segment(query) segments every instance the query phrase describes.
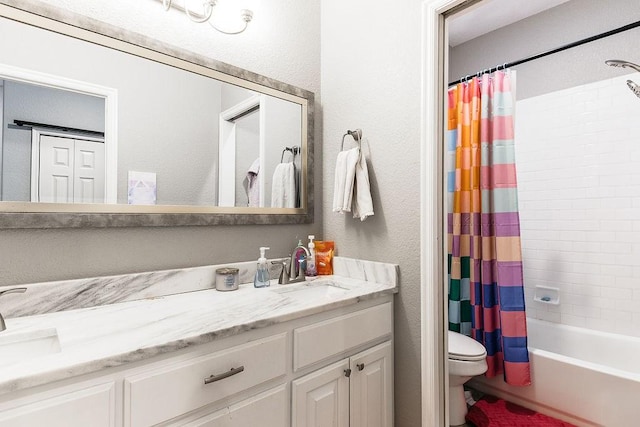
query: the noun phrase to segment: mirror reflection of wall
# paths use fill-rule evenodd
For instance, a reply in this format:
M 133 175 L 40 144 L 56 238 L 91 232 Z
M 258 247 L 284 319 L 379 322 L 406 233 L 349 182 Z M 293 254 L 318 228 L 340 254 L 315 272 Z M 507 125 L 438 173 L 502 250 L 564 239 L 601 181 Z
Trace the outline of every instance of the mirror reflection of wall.
M 48 77 L 85 83 L 115 90 L 117 94 L 117 138 L 111 138 L 117 141 L 117 183 L 113 185 L 119 204 L 127 204 L 127 179 L 129 171 L 142 171 L 157 174 L 157 205 L 183 205 L 216 206 L 218 198 L 219 155 L 218 151 L 219 113 L 238 100 L 258 93 L 209 77 L 27 25 L 0 17 L 0 33 L 8 36 L 0 38 L 3 65 L 40 73 Z M 273 136 L 262 150 L 267 150 L 262 161 L 264 178 L 272 174 L 284 145 L 302 144 L 302 105 L 267 95 L 260 95 L 271 105 L 290 104 L 278 110 L 292 110 L 295 117 L 282 117 L 273 106 L 272 124 L 262 123 Z M 96 104 L 100 104 L 102 109 L 66 106 L 48 110 L 62 114 L 49 116 L 38 113 L 14 118 L 49 124 L 105 131 L 105 98 L 83 95 Z M 11 151 L 2 164 L 22 165 L 20 174 L 10 167 L 2 173 L 3 200 L 28 201 L 30 180 L 21 178 L 28 163 L 14 162 L 16 156 L 27 157 L 28 145 L 21 144 L 19 153 Z M 253 157 L 252 162 L 259 156 L 259 151 L 245 144 L 241 156 Z M 269 207 L 270 183 L 266 182 L 262 206 Z M 240 200 L 231 206 L 247 206 L 246 192 L 243 188 Z M 250 164 L 235 167 L 244 180 Z M 53 92 L 57 89 L 33 85 L 32 91 Z M 245 139 L 256 130 L 250 131 L 243 125 L 240 136 Z M 60 91 L 60 97 L 73 98 L 77 93 Z M 21 40 L 21 49 L 14 49 L 13 40 Z M 28 140 L 30 132 L 13 130 L 22 133 L 21 138 Z M 3 121 L 3 133 L 7 133 L 7 115 Z M 106 135 L 105 146 L 110 147 L 110 135 Z M 35 100 L 34 96 L 26 95 L 21 100 Z M 256 119 L 248 116 L 243 122 Z M 54 102 L 48 99 L 43 105 Z
M 294 207 L 300 207 L 300 195 L 301 191 L 300 187 L 301 155 L 289 156 L 290 152 L 285 152 L 284 157 L 282 154 L 286 147 L 300 147 L 300 135 L 302 130 L 301 115 L 302 115 L 301 106 L 276 98 L 267 98 L 265 101 L 265 131 L 267 143 L 269 147 L 274 147 L 267 151 L 266 157 L 267 171 L 270 173 L 265 177 L 266 181 L 265 184 L 266 192 L 265 199 L 268 206 L 277 207 L 283 206 L 274 206 L 272 202 L 272 179 L 276 166 L 282 160 L 284 162 L 293 162 L 295 169 L 295 179 L 298 184 L 294 187 L 297 194 L 294 198 Z
M 222 134 L 221 139 L 219 201 L 219 206 L 258 207 L 300 207 L 300 175 L 302 163 L 300 154 L 302 125 L 301 121 L 302 109 L 300 105 L 274 97 L 260 95 L 255 92 L 232 86 L 223 86 L 222 99 L 223 110 L 221 114 Z M 289 196 L 294 201 L 293 205 L 284 205 L 273 201 L 273 179 L 277 167 L 280 162 L 292 163 L 295 169 L 293 194 Z M 291 147 L 297 147 L 295 157 L 292 152 Z

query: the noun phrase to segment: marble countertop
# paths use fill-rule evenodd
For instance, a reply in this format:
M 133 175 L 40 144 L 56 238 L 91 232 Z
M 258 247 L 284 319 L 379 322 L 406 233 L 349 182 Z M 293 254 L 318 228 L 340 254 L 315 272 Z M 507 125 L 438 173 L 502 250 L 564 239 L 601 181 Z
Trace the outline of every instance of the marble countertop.
M 0 342 L 10 335 L 55 328 L 60 342 L 60 352 L 11 363 L 0 367 L 0 394 L 11 392 L 145 359 L 184 348 L 206 343 L 243 332 L 354 304 L 362 300 L 398 292 L 397 280 L 374 282 L 369 278 L 348 274 L 344 276 L 323 276 L 315 281 L 255 289 L 252 284 L 241 285 L 237 291 L 223 292 L 207 289 L 98 306 L 6 319 L 7 330 L 0 334 Z M 330 279 L 342 289 L 331 288 L 334 292 L 323 292 L 317 286 Z

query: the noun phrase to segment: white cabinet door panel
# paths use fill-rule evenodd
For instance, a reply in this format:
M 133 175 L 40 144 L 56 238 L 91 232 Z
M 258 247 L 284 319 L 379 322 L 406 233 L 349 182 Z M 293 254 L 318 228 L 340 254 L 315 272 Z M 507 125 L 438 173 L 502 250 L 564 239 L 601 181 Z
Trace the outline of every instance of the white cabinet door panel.
M 175 424 L 185 427 L 247 427 L 251 426 L 270 427 L 282 427 L 288 425 L 289 400 L 286 385 L 282 385 L 268 391 L 244 400 L 238 403 L 196 420 L 187 424 Z
M 292 427 L 349 427 L 349 379 L 345 373 L 349 368 L 349 361 L 346 359 L 307 375 L 293 382 L 292 392 L 293 408 Z
M 352 356 L 350 366 L 352 373 L 350 379 L 351 417 L 350 427 L 393 427 L 393 378 L 392 347 L 391 342 L 387 342 Z
M 33 427 L 37 426 L 58 427 L 115 427 L 115 386 L 114 381 L 102 384 L 67 391 L 55 396 L 42 398 L 36 396 L 34 402 L 27 403 L 7 409 L 0 407 L 0 427 Z

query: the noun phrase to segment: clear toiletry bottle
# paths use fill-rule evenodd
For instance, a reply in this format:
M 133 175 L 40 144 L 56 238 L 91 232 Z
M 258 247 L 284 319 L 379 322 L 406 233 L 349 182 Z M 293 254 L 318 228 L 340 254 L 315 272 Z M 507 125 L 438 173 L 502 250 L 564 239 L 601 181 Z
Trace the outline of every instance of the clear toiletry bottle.
M 267 260 L 265 256 L 265 251 L 271 248 L 268 247 L 260 247 L 260 257 L 257 262 L 257 267 L 254 280 L 254 288 L 261 288 L 270 286 L 270 278 L 268 265 Z
M 316 237 L 313 235 L 308 235 L 309 241 L 308 247 L 309 253 L 309 257 L 307 258 L 307 262 L 305 274 L 306 276 L 313 277 L 317 275 L 316 263 L 315 258 L 315 245 L 313 241 Z

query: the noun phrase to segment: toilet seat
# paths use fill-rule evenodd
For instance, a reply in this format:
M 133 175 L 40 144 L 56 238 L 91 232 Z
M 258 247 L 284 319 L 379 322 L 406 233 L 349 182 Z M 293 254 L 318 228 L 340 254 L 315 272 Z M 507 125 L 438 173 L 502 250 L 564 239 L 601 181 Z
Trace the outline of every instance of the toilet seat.
M 448 358 L 453 360 L 466 361 L 480 361 L 485 359 L 487 354 L 484 346 L 472 338 L 453 331 L 448 331 Z

